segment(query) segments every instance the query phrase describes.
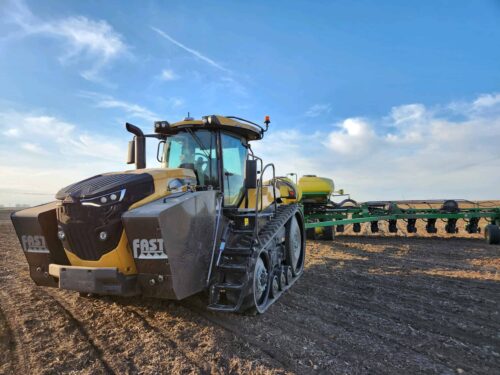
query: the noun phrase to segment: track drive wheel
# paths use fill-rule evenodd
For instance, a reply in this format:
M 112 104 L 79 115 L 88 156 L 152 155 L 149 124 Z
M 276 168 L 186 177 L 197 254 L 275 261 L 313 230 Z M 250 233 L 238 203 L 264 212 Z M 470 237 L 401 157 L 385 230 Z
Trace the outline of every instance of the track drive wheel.
M 500 244 L 500 227 L 496 225 L 492 224 L 488 224 L 490 225 L 487 225 L 484 232 L 486 241 L 489 244 Z
M 285 229 L 286 232 L 285 237 L 285 248 L 286 264 L 290 266 L 292 274 L 294 277 L 298 275 L 302 272 L 304 264 L 305 252 L 305 243 L 303 237 L 303 232 L 298 221 L 296 216 L 293 216 L 287 223 Z

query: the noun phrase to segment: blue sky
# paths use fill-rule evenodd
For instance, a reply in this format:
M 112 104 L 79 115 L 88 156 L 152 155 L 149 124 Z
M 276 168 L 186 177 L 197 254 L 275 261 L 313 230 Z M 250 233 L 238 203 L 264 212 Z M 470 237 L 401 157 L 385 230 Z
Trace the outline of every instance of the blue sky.
M 196 117 L 212 113 L 237 115 L 259 121 L 268 113 L 272 118 L 271 129 L 264 142 L 253 146 L 269 161 L 276 162 L 279 172 L 315 173 L 331 177 L 342 187 L 360 199 L 444 198 L 499 199 L 500 123 L 500 1 L 286 1 L 270 2 L 206 1 L 202 2 L 124 1 L 24 1 L 2 0 L 0 6 L 0 204 L 47 202 L 59 187 L 92 174 L 122 169 L 128 136 L 122 128 L 126 120 L 151 130 L 153 119 L 178 120 L 189 112 Z

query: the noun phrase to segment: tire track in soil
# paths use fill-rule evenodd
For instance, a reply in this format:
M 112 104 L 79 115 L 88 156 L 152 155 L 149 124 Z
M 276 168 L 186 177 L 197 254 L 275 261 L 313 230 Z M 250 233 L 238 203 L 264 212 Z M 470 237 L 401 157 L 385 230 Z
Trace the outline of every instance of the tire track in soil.
M 358 300 L 366 305 L 370 304 L 380 304 L 379 298 L 383 296 L 385 306 L 392 310 L 391 302 L 396 304 L 396 309 L 400 312 L 406 312 L 413 320 L 415 316 L 419 317 L 422 313 L 433 314 L 437 306 L 441 308 L 446 308 L 446 314 L 448 318 L 455 318 L 459 320 L 463 320 L 469 316 L 474 319 L 473 331 L 484 331 L 497 329 L 492 321 L 490 316 L 484 317 L 478 317 L 478 313 L 458 304 L 451 304 L 445 303 L 442 307 L 440 303 L 430 304 L 426 302 L 428 294 L 435 292 L 429 289 L 420 291 L 401 288 L 397 288 L 383 284 L 374 286 L 373 281 L 370 287 L 361 288 L 352 283 L 348 283 L 341 279 L 335 284 L 336 288 L 332 288 L 323 284 L 321 289 L 332 293 L 322 295 L 333 301 L 340 302 L 348 299 L 354 293 L 359 293 Z M 307 286 L 302 289 L 292 291 L 302 296 L 307 296 Z M 369 296 L 361 290 L 367 289 L 371 292 Z M 490 315 L 491 313 L 485 312 L 484 315 Z M 418 311 L 414 308 L 418 305 Z M 434 300 L 433 302 L 442 302 Z M 471 307 L 477 307 L 472 304 Z
M 406 361 L 410 358 L 421 360 L 422 355 L 427 354 L 416 350 L 400 339 L 385 336 L 376 330 L 382 328 L 368 329 L 366 324 L 370 327 L 375 323 L 372 321 L 360 322 L 358 316 L 355 324 L 346 319 L 332 318 L 331 314 L 322 312 L 333 310 L 320 305 L 320 301 L 315 301 L 311 304 L 302 303 L 303 298 L 295 298 L 291 300 L 284 299 L 278 303 L 292 310 L 300 310 L 299 316 L 309 316 L 307 324 L 303 324 L 305 319 L 294 320 L 293 325 L 287 322 L 279 322 L 285 325 L 287 329 L 292 330 L 296 325 L 303 332 L 321 342 L 326 347 L 334 345 L 337 349 L 336 355 L 342 354 L 342 360 L 359 361 L 359 357 L 350 353 L 361 353 L 374 352 L 378 355 L 387 357 L 396 357 L 392 364 Z M 438 360 L 437 365 L 426 360 L 427 365 L 411 369 L 416 372 L 431 369 L 435 371 L 451 371 L 449 367 Z M 330 337 L 335 337 L 332 341 L 324 339 L 325 332 Z M 385 342 L 395 344 L 396 348 L 388 348 Z M 383 373 L 387 371 L 384 364 L 379 370 Z M 354 311 L 356 315 L 361 315 L 359 311 Z M 343 339 L 345 335 L 349 340 Z M 311 305 L 317 307 L 311 309 Z M 371 341 L 366 343 L 367 339 Z
M 168 307 L 162 309 L 162 313 L 168 312 L 170 318 L 185 319 L 189 318 L 191 322 L 196 321 L 197 324 L 201 320 L 209 323 L 208 327 L 212 330 L 219 330 L 217 334 L 218 338 L 218 350 L 222 355 L 217 360 L 217 368 L 211 367 L 212 372 L 222 367 L 226 371 L 233 373 L 236 370 L 252 370 L 252 368 L 248 368 L 237 369 L 233 368 L 226 357 L 228 352 L 238 346 L 248 349 L 250 343 L 242 337 L 238 335 L 234 335 L 234 331 L 230 330 L 218 324 L 214 324 L 214 322 L 206 317 L 201 311 L 196 311 L 198 307 L 188 308 L 185 307 L 186 301 L 172 301 Z M 150 306 L 140 306 L 135 305 L 133 312 L 138 315 L 153 329 L 164 335 L 170 335 L 172 331 L 168 331 L 168 321 L 164 322 L 162 314 L 155 314 L 154 317 L 148 317 L 145 310 Z M 284 372 L 287 366 L 261 349 L 260 345 L 253 348 L 259 352 L 258 356 L 261 361 L 268 357 L 270 364 L 277 369 L 282 368 Z M 192 338 L 197 332 L 182 333 L 184 337 L 176 337 L 182 344 L 186 351 L 189 347 L 189 342 L 184 342 L 188 338 Z M 202 353 L 198 355 L 202 358 L 206 358 L 206 354 Z M 174 305 L 174 310 L 170 307 Z M 223 332 L 218 329 L 223 328 Z M 159 323 L 165 323 L 165 326 Z M 247 357 L 246 353 L 243 357 Z
M 94 362 L 98 362 L 97 367 L 101 367 L 100 373 L 113 373 L 108 365 L 100 357 L 98 350 L 91 341 L 88 335 L 79 328 L 79 324 L 66 311 L 62 306 L 55 304 L 53 300 L 47 297 L 46 293 L 34 287 L 17 292 L 20 288 L 10 288 L 0 294 L 2 307 L 8 317 L 12 334 L 16 342 L 16 349 L 19 365 L 15 366 L 17 374 L 21 367 L 27 373 L 42 373 L 54 371 L 63 371 L 62 364 L 60 358 L 64 358 L 63 362 L 70 361 L 71 365 L 82 371 Z M 78 349 L 71 345 L 68 349 L 76 349 L 76 353 L 66 353 L 70 356 L 65 356 L 65 350 L 58 347 L 63 340 L 78 341 Z M 51 369 L 51 357 L 56 357 L 55 363 Z M 84 361 L 79 360 L 78 355 L 87 357 Z
M 246 327 L 245 318 L 256 319 L 255 325 L 251 325 L 248 329 L 256 328 L 263 316 L 250 316 L 242 314 L 231 314 L 217 313 L 207 310 L 205 305 L 195 298 L 191 298 L 185 301 L 179 302 L 187 307 L 186 308 L 194 312 L 204 320 L 231 333 L 237 337 L 245 341 L 272 359 L 287 371 L 293 371 L 297 373 L 310 373 L 313 369 L 293 359 L 288 352 L 284 353 L 279 350 L 279 347 L 273 346 L 269 344 L 252 334 L 247 332 L 244 327 Z M 285 334 L 281 338 L 285 337 L 289 333 L 282 332 Z M 269 317 L 272 314 L 267 313 Z M 293 350 L 296 348 L 290 348 Z
M 328 332 L 336 331 L 340 327 L 345 335 L 349 334 L 351 340 L 343 340 L 339 334 L 333 336 L 343 342 L 337 345 L 342 347 L 347 343 L 352 350 L 353 343 L 351 342 L 354 336 L 359 338 L 355 341 L 363 344 L 357 346 L 356 351 L 364 353 L 372 347 L 378 348 L 383 347 L 379 342 L 364 343 L 367 332 L 373 338 L 383 342 L 394 344 L 395 348 L 383 352 L 387 359 L 397 354 L 396 360 L 392 360 L 394 367 L 399 363 L 408 362 L 408 358 L 413 358 L 412 363 L 419 363 L 419 367 L 410 370 L 416 372 L 433 370 L 440 373 L 453 371 L 452 366 L 463 364 L 463 368 L 468 368 L 467 362 L 457 360 L 453 365 L 445 361 L 436 353 L 436 348 L 432 347 L 427 351 L 417 349 L 419 340 L 415 337 L 416 344 L 409 342 L 408 338 L 418 334 L 422 336 L 430 335 L 437 336 L 433 333 L 415 330 L 407 325 L 382 318 L 368 311 L 364 314 L 358 309 L 354 310 L 337 304 L 334 308 L 330 305 L 330 310 L 345 310 L 333 317 L 329 314 L 320 313 L 316 310 L 312 310 L 305 305 L 300 303 L 283 301 L 282 303 L 292 309 L 299 307 L 304 309 L 304 313 L 310 312 L 314 318 L 310 320 L 307 329 L 314 330 L 319 334 L 323 331 L 325 326 L 333 327 Z M 431 338 L 427 337 L 426 342 L 437 342 L 444 341 L 443 336 Z M 350 315 L 356 315 L 351 321 L 342 317 Z M 316 328 L 314 322 L 319 320 L 321 328 Z M 382 319 L 383 323 L 389 322 L 393 324 L 375 324 Z M 459 355 L 463 356 L 467 353 L 460 352 Z M 420 336 L 420 343 L 425 338 Z M 406 366 L 403 370 L 410 371 Z M 353 335 L 353 331 L 359 332 Z M 405 352 L 401 352 L 402 347 Z
M 16 352 L 18 346 L 12 330 L 7 320 L 3 311 L 0 305 L 0 374 L 17 373 L 27 373 L 27 368 L 22 364 L 23 362 L 18 358 L 22 358 L 21 353 Z
M 257 348 L 276 362 L 286 370 L 301 373 L 310 373 L 312 369 L 297 362 L 288 356 L 282 354 L 275 348 L 258 339 L 253 337 L 245 332 L 232 322 L 231 321 L 240 317 L 238 316 L 224 315 L 224 319 L 216 313 L 206 310 L 206 306 L 200 306 L 200 303 L 197 303 L 192 300 L 187 301 L 182 301 L 189 309 L 197 313 L 201 317 L 212 324 L 225 330 L 230 332 L 238 338 Z M 256 316 L 255 319 L 259 319 Z
M 335 288 L 328 287 L 323 283 L 320 291 L 316 292 L 322 300 L 327 300 L 347 304 L 356 309 L 362 309 L 372 305 L 379 313 L 384 314 L 391 319 L 405 318 L 409 322 L 423 322 L 426 326 L 430 326 L 425 320 L 421 318 L 423 312 L 429 314 L 435 313 L 436 306 L 428 302 L 428 296 L 435 290 L 422 290 L 422 295 L 410 290 L 398 289 L 384 284 L 367 287 L 374 292 L 371 296 L 367 298 L 366 293 L 360 293 L 360 284 L 365 285 L 367 283 L 350 283 L 341 278 Z M 497 328 L 491 319 L 478 319 L 477 314 L 471 314 L 474 321 L 474 325 L 471 330 L 472 337 L 467 337 L 475 343 L 482 343 L 485 336 L 476 334 L 478 330 L 489 331 L 493 331 Z M 445 312 L 447 318 L 453 317 L 458 320 L 464 320 L 467 310 L 458 312 L 448 310 Z M 290 293 L 298 293 L 303 296 L 308 295 L 307 286 L 302 289 L 300 287 Z M 383 294 L 383 309 L 380 308 L 381 301 L 372 297 Z M 451 319 L 447 319 L 448 326 L 446 328 L 455 329 Z M 358 295 L 356 299 L 356 304 L 350 297 L 355 293 Z M 409 298 L 412 295 L 418 297 L 414 299 Z M 451 310 L 454 306 L 445 306 Z M 450 290 L 446 292 L 450 294 L 454 292 Z M 460 337 L 461 331 L 456 331 Z M 323 291 L 329 291 L 328 295 Z M 418 310 L 414 308 L 418 306 Z
M 136 373 L 146 367 L 147 362 L 153 361 L 162 365 L 147 369 L 153 372 L 182 372 L 205 373 L 203 366 L 189 358 L 178 346 L 174 341 L 160 336 L 155 330 L 151 330 L 141 317 L 123 308 L 107 296 L 105 301 L 98 298 L 82 298 L 72 292 L 64 292 L 63 296 L 51 296 L 71 314 L 77 315 L 81 324 L 89 327 L 88 331 L 92 332 L 92 341 L 100 346 L 100 350 L 104 357 L 108 357 L 109 365 L 117 373 Z M 137 358 L 135 356 L 137 350 L 144 355 Z M 124 348 L 133 353 L 124 353 Z M 124 358 L 118 354 L 126 354 Z M 148 358 L 151 354 L 155 358 Z

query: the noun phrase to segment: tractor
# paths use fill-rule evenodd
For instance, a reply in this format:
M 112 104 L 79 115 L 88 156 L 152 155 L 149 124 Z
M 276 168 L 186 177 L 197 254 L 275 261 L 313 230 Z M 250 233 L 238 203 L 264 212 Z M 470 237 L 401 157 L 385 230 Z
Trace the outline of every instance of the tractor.
M 11 218 L 28 263 L 31 277 L 37 285 L 60 288 L 85 294 L 131 296 L 139 295 L 158 298 L 180 300 L 206 290 L 208 309 L 221 312 L 244 312 L 263 313 L 302 275 L 305 261 L 305 221 L 299 200 L 300 193 L 294 183 L 285 183 L 275 176 L 274 164 L 264 164 L 263 160 L 253 153 L 250 142 L 261 140 L 270 126 L 269 116 L 262 125 L 233 116 L 208 115 L 198 120 L 188 117 L 178 122 L 158 121 L 154 123 L 154 133 L 145 135 L 137 126 L 127 123 L 126 128 L 134 137 L 129 143 L 127 164 L 135 164 L 136 169 L 97 175 L 66 187 L 57 192 L 54 202 L 15 212 Z M 146 168 L 146 138 L 157 142 L 158 168 Z M 264 181 L 266 171 L 270 178 Z

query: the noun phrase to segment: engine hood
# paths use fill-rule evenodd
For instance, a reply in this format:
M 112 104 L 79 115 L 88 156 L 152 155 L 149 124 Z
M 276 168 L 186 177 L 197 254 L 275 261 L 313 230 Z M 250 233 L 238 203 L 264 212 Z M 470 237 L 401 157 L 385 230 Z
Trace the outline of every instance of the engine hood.
M 66 187 L 57 192 L 56 199 L 60 200 L 64 200 L 70 197 L 75 200 L 85 199 L 89 199 L 101 196 L 105 194 L 124 189 L 131 190 L 129 189 L 152 193 L 154 190 L 154 180 L 152 175 L 148 173 L 112 173 L 97 175 L 73 184 Z

